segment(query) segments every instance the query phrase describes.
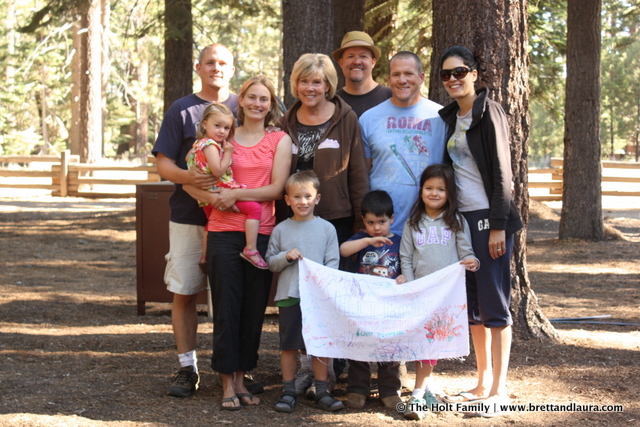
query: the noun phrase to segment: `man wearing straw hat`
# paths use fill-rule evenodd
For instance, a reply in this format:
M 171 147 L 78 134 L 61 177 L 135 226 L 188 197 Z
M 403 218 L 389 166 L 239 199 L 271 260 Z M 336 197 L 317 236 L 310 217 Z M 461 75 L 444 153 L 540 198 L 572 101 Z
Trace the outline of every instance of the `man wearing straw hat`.
M 359 31 L 352 31 L 345 34 L 340 47 L 332 53 L 332 57 L 339 65 L 345 77 L 345 86 L 335 93 L 349 104 L 359 117 L 367 110 L 390 98 L 393 92 L 387 87 L 379 84 L 372 78 L 372 71 L 381 55 L 380 49 L 375 46 L 371 37 L 366 33 Z

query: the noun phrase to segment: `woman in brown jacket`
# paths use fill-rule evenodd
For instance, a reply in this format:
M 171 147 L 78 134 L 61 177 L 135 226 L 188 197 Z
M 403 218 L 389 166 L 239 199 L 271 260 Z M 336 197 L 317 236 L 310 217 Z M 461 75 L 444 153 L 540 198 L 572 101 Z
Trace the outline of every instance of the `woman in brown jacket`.
M 360 210 L 361 200 L 369 190 L 368 170 L 357 115 L 342 99 L 335 95 L 337 83 L 337 73 L 329 57 L 322 54 L 303 54 L 294 65 L 291 78 L 291 92 L 298 100 L 279 122 L 279 126 L 291 136 L 293 143 L 291 173 L 311 169 L 318 175 L 321 184 L 320 191 L 322 198 L 315 211 L 317 215 L 330 222 L 336 227 L 339 243 L 345 241 L 353 235 L 355 222 L 358 227 L 363 228 Z

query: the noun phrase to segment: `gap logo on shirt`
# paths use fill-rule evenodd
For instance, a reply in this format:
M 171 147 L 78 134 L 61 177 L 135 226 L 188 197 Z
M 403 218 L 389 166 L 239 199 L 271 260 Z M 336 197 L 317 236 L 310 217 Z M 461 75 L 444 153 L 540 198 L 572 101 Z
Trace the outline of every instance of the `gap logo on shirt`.
M 443 245 L 447 245 L 448 240 L 451 240 L 452 235 L 451 230 L 445 227 L 431 226 L 427 229 L 423 228 L 416 232 L 416 245 L 420 246 L 438 244 Z

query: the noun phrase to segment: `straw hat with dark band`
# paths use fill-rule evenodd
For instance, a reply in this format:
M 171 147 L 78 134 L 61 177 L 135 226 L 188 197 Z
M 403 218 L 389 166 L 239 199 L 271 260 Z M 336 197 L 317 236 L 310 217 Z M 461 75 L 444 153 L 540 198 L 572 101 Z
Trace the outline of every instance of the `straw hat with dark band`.
M 376 60 L 378 60 L 381 54 L 380 49 L 375 46 L 373 41 L 371 37 L 367 34 L 363 32 L 359 31 L 352 31 L 347 33 L 346 33 L 342 40 L 341 47 L 332 53 L 332 57 L 337 61 L 339 60 L 344 50 L 353 47 L 364 47 L 369 48 L 372 52 Z

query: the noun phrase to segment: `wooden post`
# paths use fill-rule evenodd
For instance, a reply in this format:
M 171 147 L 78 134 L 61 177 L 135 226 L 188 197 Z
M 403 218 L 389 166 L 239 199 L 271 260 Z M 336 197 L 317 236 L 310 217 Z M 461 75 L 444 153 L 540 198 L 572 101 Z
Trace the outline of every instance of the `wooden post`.
M 70 150 L 66 150 L 61 153 L 60 184 L 60 197 L 67 197 L 68 193 L 68 174 L 69 162 Z

